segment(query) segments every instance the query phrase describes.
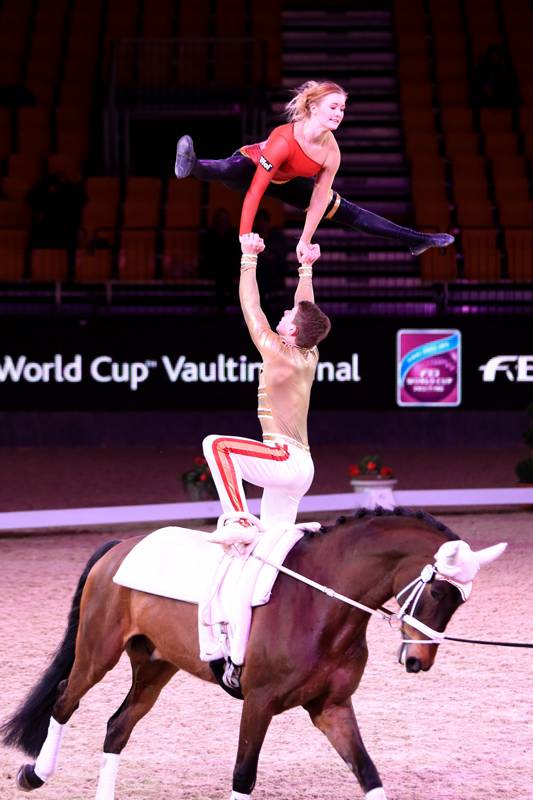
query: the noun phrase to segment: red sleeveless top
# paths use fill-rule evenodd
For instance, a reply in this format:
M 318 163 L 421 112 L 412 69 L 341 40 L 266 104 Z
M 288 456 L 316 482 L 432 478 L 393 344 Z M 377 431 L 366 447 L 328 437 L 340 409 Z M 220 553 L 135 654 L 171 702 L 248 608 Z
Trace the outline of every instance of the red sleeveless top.
M 248 145 L 241 148 L 241 152 L 250 158 L 258 166 L 244 200 L 241 216 L 240 235 L 252 232 L 254 220 L 262 197 L 271 181 L 278 182 L 285 182 L 296 177 L 315 177 L 323 167 L 305 153 L 294 137 L 294 122 L 275 127 L 265 143 Z

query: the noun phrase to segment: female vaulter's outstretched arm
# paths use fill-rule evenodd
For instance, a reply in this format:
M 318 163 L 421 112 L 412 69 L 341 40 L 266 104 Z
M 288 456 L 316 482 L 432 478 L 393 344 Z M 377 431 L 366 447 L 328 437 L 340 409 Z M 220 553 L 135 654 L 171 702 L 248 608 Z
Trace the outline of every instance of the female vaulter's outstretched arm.
M 325 218 L 347 227 L 400 242 L 406 245 L 413 255 L 417 255 L 432 247 L 445 247 L 453 242 L 454 237 L 446 233 L 433 234 L 423 233 L 398 225 L 343 198 L 331 188 L 340 163 L 340 152 L 333 134 L 343 119 L 346 94 L 342 88 L 331 82 L 309 82 L 300 88 L 287 108 L 291 123 L 275 127 L 266 142 L 245 146 L 228 158 L 219 160 L 197 160 L 191 137 L 185 135 L 178 141 L 175 171 L 177 178 L 183 178 L 192 175 L 202 180 L 219 180 L 229 187 L 246 193 L 241 216 L 240 235 L 252 232 L 255 215 L 264 194 L 275 197 L 306 212 L 305 224 L 297 248 L 297 254 L 300 261 L 304 260 L 318 224 Z

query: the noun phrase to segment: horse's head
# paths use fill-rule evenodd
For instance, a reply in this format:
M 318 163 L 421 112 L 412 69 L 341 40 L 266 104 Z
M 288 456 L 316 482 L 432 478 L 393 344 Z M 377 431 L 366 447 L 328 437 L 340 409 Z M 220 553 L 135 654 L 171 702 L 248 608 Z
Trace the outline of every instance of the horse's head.
M 477 551 L 472 551 L 469 545 L 461 540 L 447 541 L 440 547 L 434 557 L 434 564 L 423 566 L 418 578 L 406 584 L 403 576 L 403 585 L 395 585 L 395 595 L 400 605 L 401 628 L 403 639 L 399 655 L 400 662 L 405 664 L 407 672 L 426 671 L 430 669 L 435 659 L 440 637 L 454 612 L 470 595 L 473 581 L 481 566 L 494 560 L 502 554 L 507 545 L 503 543 Z

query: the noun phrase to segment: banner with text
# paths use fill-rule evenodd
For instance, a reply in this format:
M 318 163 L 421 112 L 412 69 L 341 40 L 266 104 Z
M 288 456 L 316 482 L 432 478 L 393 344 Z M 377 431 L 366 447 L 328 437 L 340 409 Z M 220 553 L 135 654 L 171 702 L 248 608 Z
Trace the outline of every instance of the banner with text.
M 0 410 L 197 409 L 251 409 L 255 403 L 260 360 L 240 319 L 231 316 L 223 325 L 211 319 L 98 319 L 80 322 L 73 320 L 11 320 L 0 322 Z M 434 327 L 419 320 L 344 319 L 334 320 L 331 335 L 320 346 L 320 359 L 312 399 L 313 409 L 389 409 L 420 406 L 478 409 L 522 409 L 533 401 L 533 334 L 528 320 L 454 320 Z

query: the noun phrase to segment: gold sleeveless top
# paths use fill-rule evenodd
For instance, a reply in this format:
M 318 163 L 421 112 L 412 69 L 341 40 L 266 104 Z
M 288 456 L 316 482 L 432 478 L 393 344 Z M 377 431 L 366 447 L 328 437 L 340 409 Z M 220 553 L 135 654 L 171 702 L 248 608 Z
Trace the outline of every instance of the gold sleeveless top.
M 308 448 L 307 423 L 311 391 L 318 361 L 318 351 L 316 347 L 311 350 L 306 350 L 285 344 L 279 335 L 269 329 L 261 331 L 257 344 L 263 359 L 258 389 L 258 415 L 265 441 L 277 441 L 292 440 L 306 449 Z

